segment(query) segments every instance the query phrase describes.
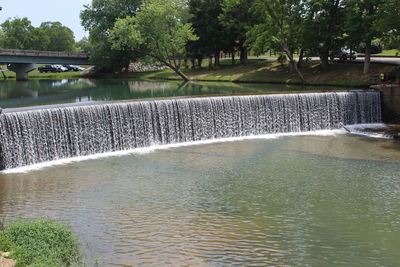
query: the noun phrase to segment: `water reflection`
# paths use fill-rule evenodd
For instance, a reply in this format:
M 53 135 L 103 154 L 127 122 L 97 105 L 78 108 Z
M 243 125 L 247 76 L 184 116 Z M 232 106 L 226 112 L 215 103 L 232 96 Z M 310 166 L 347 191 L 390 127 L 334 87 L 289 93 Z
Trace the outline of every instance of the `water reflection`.
M 221 95 L 274 93 L 285 92 L 289 90 L 301 92 L 310 91 L 321 91 L 344 90 L 343 88 L 323 87 L 307 87 L 303 88 L 298 86 L 267 84 L 245 84 L 223 83 L 183 83 L 178 81 L 166 82 L 158 82 L 112 79 L 114 80 L 100 79 L 74 79 L 52 80 L 32 80 L 25 82 L 17 82 L 12 80 L 0 81 L 0 107 L 7 108 L 40 105 L 45 105 L 65 103 L 73 103 L 93 101 L 105 101 L 125 99 L 152 98 L 174 96 L 203 95 Z

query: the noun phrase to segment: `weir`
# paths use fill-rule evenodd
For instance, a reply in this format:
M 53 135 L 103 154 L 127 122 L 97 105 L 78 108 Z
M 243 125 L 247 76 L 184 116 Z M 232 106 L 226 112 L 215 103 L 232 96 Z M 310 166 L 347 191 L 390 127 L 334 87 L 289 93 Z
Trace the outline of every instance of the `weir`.
M 376 92 L 341 92 L 339 93 L 320 93 L 273 95 L 235 96 L 141 101 L 106 104 L 87 106 L 57 108 L 0 114 L 0 169 L 7 169 L 61 159 L 159 145 L 213 139 L 277 133 L 300 132 L 340 128 L 341 124 L 377 123 L 381 121 L 380 93 Z

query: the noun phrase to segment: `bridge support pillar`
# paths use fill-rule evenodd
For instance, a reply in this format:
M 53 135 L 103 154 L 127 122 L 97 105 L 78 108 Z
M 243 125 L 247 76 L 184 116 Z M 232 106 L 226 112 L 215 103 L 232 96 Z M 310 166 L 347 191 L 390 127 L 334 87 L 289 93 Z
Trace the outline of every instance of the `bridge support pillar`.
M 36 69 L 36 65 L 33 63 L 17 63 L 15 64 L 16 80 L 19 81 L 27 81 L 28 79 L 28 73 L 35 69 Z

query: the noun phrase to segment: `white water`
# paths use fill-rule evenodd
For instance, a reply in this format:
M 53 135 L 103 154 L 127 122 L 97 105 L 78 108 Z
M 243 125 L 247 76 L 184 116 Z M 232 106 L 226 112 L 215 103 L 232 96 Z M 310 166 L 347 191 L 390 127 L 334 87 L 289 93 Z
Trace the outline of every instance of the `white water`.
M 217 97 L 136 102 L 37 110 L 4 114 L 0 116 L 0 166 L 9 172 L 30 170 L 78 160 L 133 153 L 142 153 L 158 149 L 184 145 L 193 145 L 214 142 L 241 140 L 245 138 L 275 138 L 285 134 L 309 134 L 314 131 L 318 134 L 325 134 L 329 132 L 317 132 L 323 130 L 339 129 L 341 124 L 379 123 L 381 120 L 379 92 L 346 92 L 344 93 L 331 93 Z

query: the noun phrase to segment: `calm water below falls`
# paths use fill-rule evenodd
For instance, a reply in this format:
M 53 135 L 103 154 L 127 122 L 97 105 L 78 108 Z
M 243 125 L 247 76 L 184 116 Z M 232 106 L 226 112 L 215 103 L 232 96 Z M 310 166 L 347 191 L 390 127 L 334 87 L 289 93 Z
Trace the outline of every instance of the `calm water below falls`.
M 354 136 L 339 135 L 335 136 L 302 136 L 229 142 L 160 150 L 146 154 L 135 154 L 73 163 L 20 174 L 0 174 L 0 216 L 8 221 L 18 217 L 27 218 L 49 216 L 71 224 L 79 237 L 87 264 L 92 267 L 97 260 L 100 266 L 266 266 L 398 266 L 400 259 L 400 144 L 393 141 Z

